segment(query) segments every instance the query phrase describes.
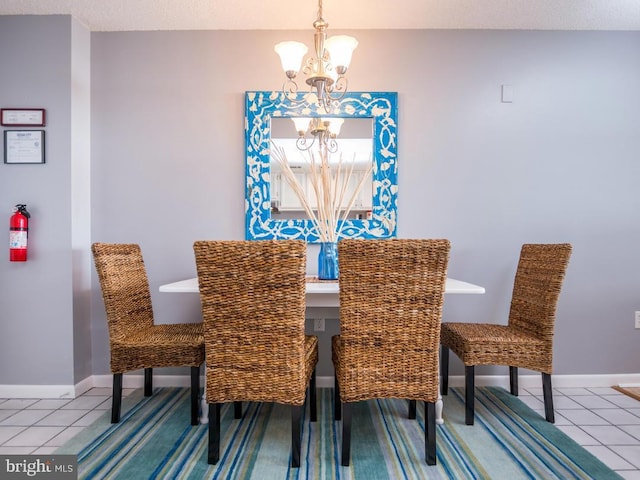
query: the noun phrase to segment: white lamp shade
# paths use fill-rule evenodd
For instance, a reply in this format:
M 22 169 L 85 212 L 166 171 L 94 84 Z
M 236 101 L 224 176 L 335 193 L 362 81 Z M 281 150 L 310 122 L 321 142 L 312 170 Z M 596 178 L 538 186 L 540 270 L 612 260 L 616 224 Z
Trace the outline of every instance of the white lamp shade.
M 306 132 L 308 130 L 310 122 L 310 119 L 306 117 L 291 117 L 292 120 L 298 133 L 302 132 Z
M 334 68 L 343 67 L 344 69 L 348 68 L 351 61 L 353 50 L 357 47 L 358 43 L 354 37 L 343 35 L 338 35 L 327 38 L 325 42 L 325 47 L 328 51 L 330 56 L 331 62 Z
M 341 118 L 335 117 L 333 118 L 323 118 L 323 121 L 328 121 L 329 123 L 328 129 L 330 133 L 336 136 L 338 136 L 340 132 L 341 127 L 345 119 Z
M 286 41 L 276 44 L 274 47 L 275 52 L 280 56 L 282 67 L 285 72 L 293 71 L 297 73 L 300 69 L 304 55 L 306 54 L 308 50 L 307 46 L 302 43 L 293 41 Z

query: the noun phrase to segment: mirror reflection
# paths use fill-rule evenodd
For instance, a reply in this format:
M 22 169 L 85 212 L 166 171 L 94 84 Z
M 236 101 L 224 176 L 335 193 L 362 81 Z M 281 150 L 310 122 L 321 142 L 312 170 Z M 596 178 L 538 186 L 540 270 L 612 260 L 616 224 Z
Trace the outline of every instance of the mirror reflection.
M 312 200 L 312 208 L 316 208 L 311 175 L 312 161 L 310 156 L 319 152 L 322 147 L 327 149 L 331 163 L 341 162 L 342 170 L 349 172 L 347 198 L 361 186 L 357 193 L 355 202 L 349 211 L 348 219 L 371 219 L 373 191 L 372 163 L 373 159 L 373 118 L 301 117 L 281 117 L 271 119 L 271 139 L 274 144 L 284 149 L 286 156 L 300 186 L 304 189 L 306 197 Z M 309 219 L 297 195 L 287 179 L 279 162 L 272 158 L 270 162 L 271 174 L 270 188 L 271 196 L 271 215 L 274 220 L 297 219 Z

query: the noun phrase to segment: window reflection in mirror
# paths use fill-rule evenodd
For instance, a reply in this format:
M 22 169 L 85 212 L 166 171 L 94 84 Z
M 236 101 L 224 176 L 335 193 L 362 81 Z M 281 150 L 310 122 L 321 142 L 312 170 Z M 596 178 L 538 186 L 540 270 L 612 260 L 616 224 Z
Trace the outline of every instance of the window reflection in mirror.
M 330 155 L 330 161 L 337 163 L 342 156 L 342 172 L 351 169 L 349 163 L 354 162 L 353 171 L 349 180 L 349 190 L 346 198 L 357 188 L 363 176 L 366 177 L 353 206 L 350 211 L 349 218 L 356 219 L 371 219 L 372 203 L 372 176 L 371 169 L 373 142 L 373 118 L 345 118 L 341 125 L 335 139 L 337 150 Z M 304 144 L 300 145 L 298 128 L 306 128 L 295 125 L 291 117 L 271 118 L 271 138 L 275 145 L 283 148 L 290 165 L 312 206 L 315 206 L 316 199 L 310 181 L 309 173 L 311 152 L 317 155 L 320 144 L 319 139 L 307 132 Z M 309 218 L 282 171 L 279 163 L 272 158 L 270 162 L 271 174 L 271 215 L 274 220 L 305 219 Z M 331 131 L 333 118 L 323 118 Z M 319 120 L 308 118 L 303 124 Z

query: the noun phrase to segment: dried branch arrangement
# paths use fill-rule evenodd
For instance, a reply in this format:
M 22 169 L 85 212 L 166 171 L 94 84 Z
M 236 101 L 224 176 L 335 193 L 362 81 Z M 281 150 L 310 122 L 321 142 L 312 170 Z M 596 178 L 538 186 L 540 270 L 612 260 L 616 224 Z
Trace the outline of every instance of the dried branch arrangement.
M 354 190 L 349 197 L 348 188 L 355 165 L 355 153 L 353 161 L 343 161 L 343 153 L 336 153 L 339 157 L 336 163 L 330 163 L 331 153 L 322 148 L 316 152 L 309 150 L 307 161 L 316 208 L 297 179 L 291 168 L 284 148 L 272 142 L 271 155 L 279 164 L 287 182 L 299 199 L 306 213 L 313 223 L 316 229 L 321 242 L 337 242 L 340 237 L 342 228 L 356 201 L 358 195 L 365 181 L 372 171 L 372 162 L 370 161 L 367 169 Z

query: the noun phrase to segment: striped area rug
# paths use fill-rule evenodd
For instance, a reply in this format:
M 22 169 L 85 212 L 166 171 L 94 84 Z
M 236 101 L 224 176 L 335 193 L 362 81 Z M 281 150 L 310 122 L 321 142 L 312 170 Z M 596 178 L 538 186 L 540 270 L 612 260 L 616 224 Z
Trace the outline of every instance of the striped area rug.
M 242 420 L 234 420 L 231 404 L 222 408 L 221 436 L 221 461 L 215 467 L 206 464 L 208 425 L 189 426 L 189 389 L 169 388 L 156 389 L 152 397 L 144 398 L 139 390 L 124 400 L 122 421 L 111 426 L 108 412 L 92 426 L 82 432 L 55 453 L 78 453 L 79 478 L 94 479 L 350 479 L 509 479 L 615 479 L 620 477 L 572 440 L 517 399 L 498 387 L 476 388 L 476 425 L 465 426 L 462 392 L 454 387 L 444 399 L 445 424 L 437 426 L 437 466 L 427 466 L 424 460 L 424 409 L 419 407 L 417 420 L 407 420 L 407 402 L 402 400 L 384 400 L 360 402 L 353 408 L 351 467 L 340 467 L 340 422 L 333 422 L 332 389 L 318 389 L 318 422 L 314 424 L 304 421 L 300 469 L 289 468 L 290 442 L 290 416 L 288 408 L 278 404 L 246 404 Z

